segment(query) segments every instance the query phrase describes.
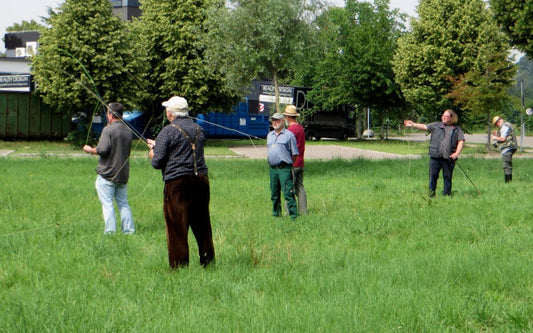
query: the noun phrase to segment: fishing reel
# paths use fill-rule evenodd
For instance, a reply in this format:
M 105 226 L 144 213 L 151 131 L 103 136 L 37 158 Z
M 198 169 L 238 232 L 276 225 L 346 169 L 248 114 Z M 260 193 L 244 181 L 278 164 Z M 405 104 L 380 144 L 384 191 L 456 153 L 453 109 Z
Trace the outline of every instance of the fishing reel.
M 497 141 L 494 141 L 492 145 L 493 145 L 494 148 L 498 148 L 499 147 L 501 143 Z

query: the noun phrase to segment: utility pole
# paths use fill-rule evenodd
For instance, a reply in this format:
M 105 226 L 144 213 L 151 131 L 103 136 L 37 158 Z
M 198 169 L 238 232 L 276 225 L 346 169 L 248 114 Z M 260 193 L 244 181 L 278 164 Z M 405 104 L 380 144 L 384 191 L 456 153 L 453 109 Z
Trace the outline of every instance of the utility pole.
M 520 111 L 521 117 L 521 135 L 520 152 L 523 153 L 523 145 L 525 129 L 524 116 L 525 100 L 523 88 L 523 80 L 521 83 L 521 113 Z

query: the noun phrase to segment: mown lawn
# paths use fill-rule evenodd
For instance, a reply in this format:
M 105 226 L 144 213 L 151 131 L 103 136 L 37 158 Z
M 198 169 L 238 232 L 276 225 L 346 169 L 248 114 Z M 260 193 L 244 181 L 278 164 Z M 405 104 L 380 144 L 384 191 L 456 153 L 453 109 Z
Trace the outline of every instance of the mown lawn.
M 531 220 L 533 208 L 529 201 L 533 194 L 533 160 L 521 158 L 515 160 L 514 183 L 505 185 L 499 159 L 463 158 L 459 163 L 480 190 L 480 196 L 460 169 L 455 169 L 453 197 L 427 198 L 427 159 L 379 161 L 357 160 L 307 161 L 305 182 L 308 195 L 309 215 L 296 219 L 271 217 L 267 164 L 261 160 L 209 158 L 211 189 L 211 213 L 217 257 L 215 265 L 203 270 L 198 263 L 194 238 L 190 235 L 191 265 L 187 268 L 171 272 L 168 267 L 162 207 L 162 184 L 159 172 L 152 169 L 144 152 L 131 159 L 130 202 L 138 232 L 134 235 L 104 236 L 101 212 L 94 188 L 96 157 L 81 158 L 46 157 L 0 159 L 0 293 L 0 332 L 99 332 L 103 331 L 140 332 L 310 332 L 382 332 L 390 331 L 421 332 L 449 331 L 528 332 L 533 330 L 533 226 Z

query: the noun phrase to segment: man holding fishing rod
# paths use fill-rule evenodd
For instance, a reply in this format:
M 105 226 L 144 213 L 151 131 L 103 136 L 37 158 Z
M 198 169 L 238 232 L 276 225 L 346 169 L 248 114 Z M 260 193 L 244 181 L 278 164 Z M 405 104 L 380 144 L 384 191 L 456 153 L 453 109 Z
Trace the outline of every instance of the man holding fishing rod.
M 189 264 L 188 231 L 190 226 L 198 244 L 200 263 L 204 267 L 214 260 L 215 255 L 209 211 L 210 189 L 207 166 L 205 162 L 204 152 L 205 136 L 203 129 L 192 121 L 188 114 L 189 110 L 187 99 L 175 96 L 162 103 L 165 108 L 166 117 L 171 123 L 162 129 L 155 140 L 146 140 L 150 148 L 149 156 L 152 160 L 152 166 L 156 169 L 160 169 L 165 183 L 163 208 L 166 225 L 167 241 L 169 264 L 172 269 Z
M 102 206 L 105 225 L 104 234 L 112 234 L 116 232 L 116 224 L 114 206 L 115 200 L 121 217 L 121 225 L 123 234 L 133 234 L 135 230 L 131 209 L 128 203 L 127 190 L 127 185 L 129 177 L 129 160 L 133 136 L 131 130 L 122 122 L 123 109 L 123 105 L 117 102 L 106 105 L 106 114 L 108 126 L 104 127 L 100 136 L 98 145 L 94 148 L 88 145 L 83 146 L 83 150 L 87 153 L 100 156 L 99 161 L 96 171 L 98 175 L 95 183 L 95 187 Z
M 427 131 L 431 133 L 429 149 L 430 162 L 429 169 L 429 196 L 435 196 L 435 192 L 438 178 L 441 168 L 444 181 L 443 195 L 451 195 L 452 185 L 452 177 L 455 164 L 463 148 L 465 139 L 462 129 L 456 125 L 458 118 L 457 114 L 452 110 L 448 109 L 443 112 L 440 122 L 435 122 L 428 124 L 415 123 L 411 120 L 404 120 L 404 126 L 409 127 L 413 127 L 417 129 Z
M 495 116 L 492 120 L 493 125 L 499 129 L 493 132 L 491 138 L 494 142 L 494 147 L 499 147 L 501 150 L 505 183 L 510 183 L 512 180 L 512 168 L 513 170 L 512 158 L 518 147 L 516 138 L 513 127 L 510 123 L 506 122 L 500 116 Z

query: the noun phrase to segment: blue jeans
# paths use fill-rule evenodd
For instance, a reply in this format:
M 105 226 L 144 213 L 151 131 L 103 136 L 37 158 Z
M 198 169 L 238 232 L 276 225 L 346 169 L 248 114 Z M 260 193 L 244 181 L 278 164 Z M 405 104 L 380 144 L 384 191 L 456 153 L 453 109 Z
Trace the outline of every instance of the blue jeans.
M 127 192 L 127 184 L 119 184 L 111 182 L 99 175 L 98 175 L 95 183 L 95 187 L 102 206 L 103 215 L 105 223 L 104 233 L 114 233 L 116 230 L 116 221 L 113 201 L 115 200 L 121 217 L 122 227 L 122 231 L 126 234 L 130 234 L 135 232 L 131 209 L 128 203 Z

